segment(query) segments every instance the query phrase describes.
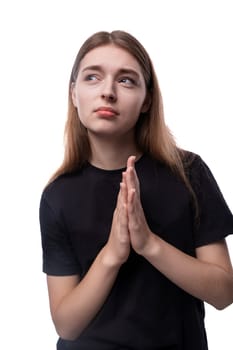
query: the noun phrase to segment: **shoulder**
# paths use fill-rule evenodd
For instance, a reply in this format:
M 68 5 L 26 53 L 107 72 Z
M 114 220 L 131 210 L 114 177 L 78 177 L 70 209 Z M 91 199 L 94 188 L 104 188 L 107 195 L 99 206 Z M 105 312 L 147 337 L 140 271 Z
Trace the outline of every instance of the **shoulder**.
M 184 170 L 186 174 L 189 178 L 193 178 L 198 177 L 204 168 L 209 169 L 207 165 L 201 156 L 201 155 L 198 154 L 191 151 L 183 150 L 181 152 L 181 158 L 184 168 Z
M 210 197 L 209 193 L 216 194 L 222 196 L 221 191 L 216 180 L 214 175 L 212 171 L 206 162 L 200 155 L 192 152 L 187 152 L 186 156 L 184 159 L 184 169 L 186 174 L 195 193 L 200 196 Z
M 78 171 L 61 175 L 54 180 L 46 186 L 42 192 L 41 199 L 42 201 L 46 201 L 51 204 L 54 203 L 58 203 L 66 197 L 69 197 L 71 193 L 72 193 L 79 183 L 80 182 L 80 178 L 82 178 L 82 170 L 78 170 Z
M 201 156 L 198 154 L 188 150 L 179 149 L 180 156 L 182 161 L 185 168 L 189 168 L 194 166 L 202 160 Z

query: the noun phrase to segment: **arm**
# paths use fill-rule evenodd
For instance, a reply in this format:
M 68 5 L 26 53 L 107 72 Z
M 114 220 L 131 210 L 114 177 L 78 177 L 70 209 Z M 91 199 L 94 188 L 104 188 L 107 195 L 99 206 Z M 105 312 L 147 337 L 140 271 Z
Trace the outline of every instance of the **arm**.
M 220 310 L 233 302 L 233 271 L 225 241 L 223 241 L 197 248 L 195 258 L 184 253 L 163 240 L 155 234 L 151 232 L 146 222 L 140 200 L 140 193 L 139 184 L 134 167 L 134 158 L 130 157 L 128 161 L 128 167 L 123 179 L 127 187 L 127 201 L 130 237 L 132 246 L 138 254 L 143 256 L 156 268 L 175 284 L 190 294 L 198 298 L 211 304 Z
M 72 340 L 76 339 L 80 334 L 88 325 L 101 308 L 110 292 L 118 273 L 120 266 L 127 260 L 130 250 L 130 244 L 127 223 L 127 215 L 125 203 L 125 188 L 122 184 L 118 197 L 117 205 L 114 213 L 111 231 L 108 242 L 99 253 L 84 278 L 80 281 L 79 276 L 64 276 L 66 277 L 48 276 L 47 279 L 51 313 L 54 324 L 58 333 L 61 338 Z
M 222 309 L 229 305 L 233 302 L 233 272 L 226 244 L 224 240 L 219 242 L 201 247 L 196 250 L 196 258 L 190 256 L 186 254 L 154 235 L 148 240 L 148 244 L 144 248 L 142 254 L 149 262 L 174 283 L 184 290 L 188 293 L 212 305 L 218 309 Z
M 80 283 L 78 276 L 64 276 L 66 277 L 48 276 L 47 279 L 51 313 L 54 324 L 59 335 L 62 338 L 70 340 L 76 339 L 98 312 L 106 299 L 116 278 L 118 271 L 118 267 L 112 266 L 107 262 L 104 255 L 104 251 L 101 251 L 90 268 L 88 272 Z

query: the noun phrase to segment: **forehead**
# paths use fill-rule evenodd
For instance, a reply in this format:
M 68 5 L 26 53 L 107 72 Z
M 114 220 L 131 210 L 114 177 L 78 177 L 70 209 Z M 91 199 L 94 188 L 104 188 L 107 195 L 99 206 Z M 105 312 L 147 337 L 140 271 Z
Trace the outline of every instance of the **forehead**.
M 124 68 L 130 68 L 136 71 L 141 75 L 141 68 L 136 58 L 132 55 L 126 50 L 113 44 L 108 45 L 100 46 L 89 51 L 80 62 L 80 70 L 85 69 L 85 67 L 96 65 L 97 66 L 102 66 L 108 68 L 112 70 L 116 70 Z

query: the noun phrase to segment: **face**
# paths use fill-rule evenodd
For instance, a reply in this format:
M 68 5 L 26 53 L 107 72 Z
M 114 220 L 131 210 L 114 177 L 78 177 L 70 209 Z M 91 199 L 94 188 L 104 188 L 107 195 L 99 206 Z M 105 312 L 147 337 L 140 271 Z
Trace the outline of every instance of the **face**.
M 146 101 L 146 87 L 139 63 L 133 56 L 123 49 L 113 45 L 108 45 L 95 48 L 87 53 L 81 61 L 78 74 L 77 79 L 72 88 L 72 97 L 74 105 L 77 107 L 79 117 L 83 125 L 87 128 L 89 136 L 93 135 L 108 136 L 123 136 L 134 132 L 135 125 L 141 112 L 147 111 Z

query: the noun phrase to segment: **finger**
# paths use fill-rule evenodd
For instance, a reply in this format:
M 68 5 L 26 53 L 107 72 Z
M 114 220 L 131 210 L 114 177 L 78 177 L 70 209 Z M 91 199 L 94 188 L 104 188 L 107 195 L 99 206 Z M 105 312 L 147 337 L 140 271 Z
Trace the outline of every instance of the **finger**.
M 128 193 L 128 207 L 130 211 L 131 213 L 134 207 L 135 207 L 135 203 L 136 191 L 135 189 L 130 189 L 130 191 Z
M 123 183 L 120 183 L 120 188 L 118 193 L 116 205 L 116 209 L 119 208 L 122 202 L 122 193 L 121 184 Z
M 121 226 L 127 231 L 128 231 L 128 226 L 127 211 L 126 204 L 123 204 L 121 208 L 120 209 L 120 215 L 119 213 L 120 222 Z
M 117 214 L 116 218 L 115 223 L 118 228 L 116 232 L 117 232 L 117 236 L 121 243 L 124 243 L 129 242 L 128 222 L 127 207 L 127 205 L 124 199 L 126 196 L 125 192 L 126 190 L 126 186 L 124 183 L 120 183 L 120 190 L 121 194 L 120 195 L 120 200 L 117 209 Z
M 127 186 L 125 181 L 123 180 L 124 181 L 120 183 L 121 200 L 121 205 L 126 205 L 127 201 Z
M 124 183 L 127 187 L 126 178 L 126 171 L 124 172 L 122 172 L 122 183 Z
M 127 167 L 125 175 L 126 173 L 126 180 L 127 186 L 131 187 L 132 189 L 134 186 L 134 179 L 135 181 L 133 174 L 134 169 L 135 165 L 135 161 L 136 157 L 134 156 L 130 156 L 127 161 Z
M 134 156 L 130 156 L 127 161 L 127 168 L 132 167 L 136 166 L 135 165 L 136 157 Z
M 127 168 L 126 175 L 126 181 L 128 190 L 133 189 L 135 189 L 139 196 L 139 181 L 136 172 L 135 168 L 130 166 L 131 167 Z

